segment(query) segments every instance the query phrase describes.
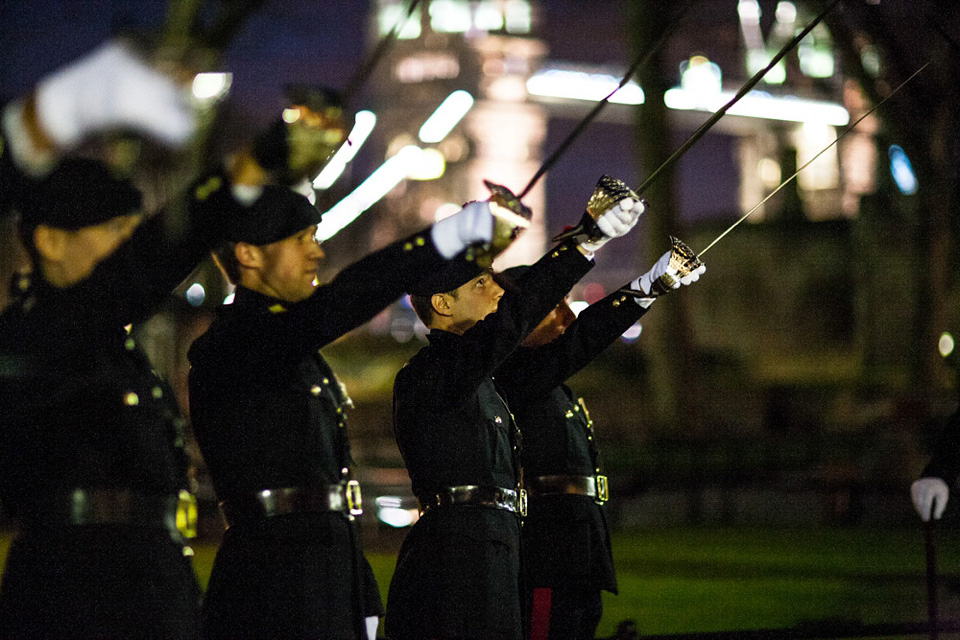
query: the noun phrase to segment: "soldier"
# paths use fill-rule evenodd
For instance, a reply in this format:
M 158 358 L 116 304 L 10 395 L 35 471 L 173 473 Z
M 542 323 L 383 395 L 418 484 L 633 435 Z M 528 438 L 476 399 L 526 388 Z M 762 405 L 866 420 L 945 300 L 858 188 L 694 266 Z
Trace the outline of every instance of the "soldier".
M 610 238 L 622 235 L 634 226 L 643 208 L 639 201 L 628 198 L 610 204 L 597 221 L 603 231 L 596 242 L 569 240 L 549 252 L 531 268 L 522 290 L 504 293 L 489 272 L 466 260 L 455 261 L 410 289 L 413 307 L 429 330 L 429 345 L 420 350 L 397 375 L 394 387 L 394 427 L 397 441 L 423 514 L 404 540 L 389 591 L 386 636 L 398 640 L 445 638 L 450 639 L 519 640 L 522 635 L 520 595 L 520 517 L 525 507 L 518 459 L 519 433 L 492 376 L 517 345 L 593 265 L 592 253 Z
M 209 638 L 322 638 L 334 640 L 374 637 L 381 607 L 371 571 L 359 547 L 352 517 L 360 512 L 359 487 L 352 477 L 345 409 L 350 399 L 318 350 L 369 320 L 396 299 L 414 282 L 475 242 L 490 241 L 494 227 L 489 205 L 479 202 L 421 232 L 376 251 L 340 272 L 330 283 L 319 286 L 315 282 L 323 253 L 314 236 L 321 216 L 305 197 L 282 186 L 265 186 L 251 206 L 224 227 L 225 244 L 214 252 L 219 266 L 237 288 L 233 303 L 220 309 L 211 327 L 190 347 L 190 403 L 193 428 L 228 525 L 219 549 L 203 605 L 204 634 Z M 333 99 L 312 109 L 329 117 L 322 126 L 331 131 L 342 127 Z M 260 153 L 257 164 L 267 163 Z
M 528 616 L 531 640 L 582 640 L 593 639 L 602 614 L 601 590 L 617 593 L 610 539 L 602 504 L 608 499 L 607 481 L 601 470 L 592 422 L 582 398 L 577 399 L 563 382 L 589 364 L 598 354 L 645 314 L 656 298 L 630 296 L 621 290 L 590 306 L 576 317 L 564 299 L 523 341 L 520 346 L 498 369 L 495 375 L 523 435 L 522 462 L 529 507 L 523 528 L 524 603 Z M 650 295 L 650 285 L 669 269 L 669 251 L 644 275 L 630 283 L 629 289 Z M 519 266 L 501 272 L 505 288 L 523 288 L 523 281 L 531 267 Z M 676 287 L 696 281 L 706 268 L 701 266 L 690 274 L 676 279 Z
M 187 486 L 181 422 L 170 390 L 156 375 L 124 326 L 147 318 L 175 286 L 196 266 L 210 232 L 197 217 L 176 225 L 183 233 L 173 235 L 160 215 L 142 224 L 141 195 L 129 182 L 94 160 L 61 158 L 91 133 L 129 127 L 176 145 L 184 143 L 192 130 L 193 115 L 181 98 L 181 88 L 151 69 L 122 44 L 112 43 L 43 79 L 31 96 L 6 106 L 0 143 L 0 198 L 20 212 L 19 233 L 32 264 L 32 274 L 20 276 L 14 300 L 0 315 L 0 500 L 20 526 L 6 562 L 0 594 L 0 638 L 195 638 L 198 631 L 199 590 L 176 523 L 178 497 Z
M 911 496 L 914 507 L 924 522 L 940 519 L 947 505 L 951 487 L 960 473 L 960 409 L 951 415 L 944 426 L 935 443 L 933 456 L 923 471 L 920 478 L 911 484 Z

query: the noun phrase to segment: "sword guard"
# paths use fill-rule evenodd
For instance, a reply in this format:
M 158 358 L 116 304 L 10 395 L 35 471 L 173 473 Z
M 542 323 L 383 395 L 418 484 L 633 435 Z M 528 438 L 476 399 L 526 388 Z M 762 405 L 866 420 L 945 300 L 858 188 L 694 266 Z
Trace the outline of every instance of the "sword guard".
M 468 259 L 472 259 L 483 268 L 490 268 L 494 259 L 508 247 L 525 229 L 529 228 L 532 215 L 532 210 L 521 202 L 515 194 L 504 186 L 484 180 L 484 184 L 491 191 L 490 204 L 490 209 L 494 219 L 494 227 L 491 242 L 481 245 L 473 246 L 468 249 Z
M 700 267 L 702 263 L 696 253 L 687 245 L 676 237 L 671 236 L 671 252 L 666 272 L 653 281 L 649 293 L 639 290 L 635 290 L 628 287 L 620 288 L 618 292 L 640 298 L 655 298 L 675 290 L 678 281 Z
M 599 180 L 586 206 L 586 210 L 577 225 L 553 237 L 551 242 L 560 242 L 579 235 L 586 235 L 589 241 L 595 241 L 604 237 L 597 227 L 596 220 L 624 198 L 641 199 L 625 182 L 607 175 L 602 175 Z

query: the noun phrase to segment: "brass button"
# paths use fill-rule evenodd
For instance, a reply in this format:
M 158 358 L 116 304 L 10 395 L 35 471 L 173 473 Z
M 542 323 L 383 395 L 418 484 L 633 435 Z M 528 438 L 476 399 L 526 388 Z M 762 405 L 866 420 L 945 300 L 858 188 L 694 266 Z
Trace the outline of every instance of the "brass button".
M 322 390 L 322 387 L 318 385 L 312 385 L 310 388 L 310 393 L 315 396 L 319 396 Z
M 163 391 L 161 387 L 157 386 L 152 389 L 151 394 L 152 392 L 152 397 L 157 400 L 161 399 L 163 396 Z
M 139 398 L 136 393 L 131 391 L 124 394 L 123 401 L 125 405 L 130 406 L 137 406 L 139 403 Z
M 499 416 L 495 416 L 494 418 L 494 422 L 497 424 L 501 424 L 502 422 L 502 418 Z

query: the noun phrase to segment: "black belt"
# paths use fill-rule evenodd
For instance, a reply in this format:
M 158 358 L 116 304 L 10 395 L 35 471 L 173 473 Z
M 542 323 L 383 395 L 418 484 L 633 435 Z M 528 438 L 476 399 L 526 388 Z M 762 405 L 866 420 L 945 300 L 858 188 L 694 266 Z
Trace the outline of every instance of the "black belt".
M 515 490 L 497 487 L 470 485 L 464 485 L 443 488 L 435 494 L 418 497 L 421 513 L 425 512 L 432 507 L 459 505 L 481 506 L 505 510 L 522 516 L 526 515 L 527 498 L 525 489 Z
M 267 489 L 254 493 L 221 501 L 220 508 L 229 526 L 241 522 L 294 513 L 313 512 L 343 512 L 353 516 L 360 515 L 362 511 L 360 485 L 355 480 L 344 483 L 312 487 L 288 487 Z
M 600 503 L 606 502 L 609 498 L 609 491 L 607 477 L 603 475 L 591 476 L 565 475 L 545 475 L 525 480 L 531 497 L 546 495 L 571 494 L 590 496 Z
M 178 495 L 149 495 L 126 489 L 98 488 L 79 488 L 72 491 L 40 499 L 36 515 L 26 516 L 23 520 L 26 527 L 46 527 L 109 524 L 164 528 L 174 534 L 195 538 L 197 512 L 195 496 L 184 490 Z

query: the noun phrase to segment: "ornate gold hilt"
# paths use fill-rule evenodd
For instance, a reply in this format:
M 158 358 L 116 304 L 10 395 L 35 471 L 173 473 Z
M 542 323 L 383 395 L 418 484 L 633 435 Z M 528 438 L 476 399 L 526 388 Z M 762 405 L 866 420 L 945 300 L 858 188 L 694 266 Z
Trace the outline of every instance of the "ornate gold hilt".
M 505 187 L 485 180 L 484 184 L 491 191 L 490 208 L 494 221 L 494 227 L 491 242 L 485 246 L 470 248 L 468 255 L 483 268 L 490 268 L 494 259 L 508 247 L 524 230 L 530 227 L 532 215 L 532 211 L 520 201 L 518 197 Z
M 639 200 L 639 196 L 624 182 L 608 175 L 602 175 L 599 180 L 587 204 L 586 209 L 579 223 L 574 227 L 559 234 L 552 239 L 553 242 L 559 242 L 578 235 L 586 235 L 590 241 L 599 240 L 603 235 L 599 230 L 596 223 L 598 218 L 623 199 L 628 198 Z
M 694 251 L 687 245 L 676 237 L 671 236 L 671 251 L 667 271 L 653 282 L 649 293 L 624 287 L 618 291 L 634 296 L 651 298 L 660 296 L 675 289 L 678 281 L 700 267 L 702 263 Z

